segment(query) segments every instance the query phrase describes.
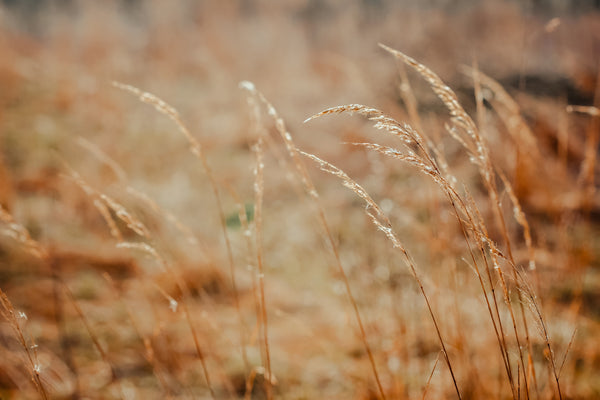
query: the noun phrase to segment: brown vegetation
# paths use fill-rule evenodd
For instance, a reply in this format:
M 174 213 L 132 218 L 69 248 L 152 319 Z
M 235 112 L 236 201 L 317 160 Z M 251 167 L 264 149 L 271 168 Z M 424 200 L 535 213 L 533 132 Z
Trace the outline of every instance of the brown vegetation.
M 180 3 L 112 1 L 38 4 L 39 9 L 0 7 L 0 315 L 0 397 L 57 399 L 328 398 L 594 399 L 600 395 L 600 274 L 600 198 L 597 187 L 600 116 L 599 14 L 589 4 L 585 11 L 519 6 L 510 2 L 434 2 L 436 7 L 410 2 L 178 2 Z

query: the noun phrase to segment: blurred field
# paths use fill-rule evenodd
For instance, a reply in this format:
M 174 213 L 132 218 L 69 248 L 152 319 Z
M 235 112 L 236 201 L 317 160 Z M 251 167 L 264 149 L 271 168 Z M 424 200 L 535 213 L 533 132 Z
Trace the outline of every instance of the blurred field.
M 229 1 L 4 1 L 0 9 L 0 284 L 2 294 L 0 333 L 0 399 L 201 399 L 205 398 L 356 399 L 483 399 L 595 399 L 600 397 L 600 195 L 598 191 L 600 120 L 600 13 L 596 2 L 428 1 L 239 0 Z M 361 103 L 411 125 L 432 143 L 436 161 L 447 161 L 466 211 L 453 204 L 443 186 L 420 168 L 350 143 L 372 143 L 424 154 L 414 141 L 405 145 L 362 116 L 329 116 L 302 122 L 328 107 Z M 489 149 L 490 177 L 451 135 L 451 125 L 463 130 L 424 78 L 381 47 L 380 43 L 402 52 L 434 71 L 453 89 Z M 297 148 L 338 166 L 365 189 L 381 209 L 414 262 L 423 291 L 405 264 L 403 254 L 374 226 L 362 200 L 285 141 L 284 122 Z M 154 94 L 175 108 L 177 115 L 148 95 L 136 96 L 115 81 Z M 481 230 L 467 221 L 471 211 L 482 219 Z M 425 291 L 440 332 L 438 336 L 424 297 Z M 485 299 L 497 298 L 497 312 L 488 310 Z M 313 182 L 321 208 L 314 202 L 307 179 Z M 274 107 L 267 105 L 245 80 L 252 83 Z M 183 135 L 174 118 L 188 128 L 192 138 Z M 300 159 L 310 178 L 297 172 Z M 494 323 L 504 326 L 503 334 L 495 333 Z

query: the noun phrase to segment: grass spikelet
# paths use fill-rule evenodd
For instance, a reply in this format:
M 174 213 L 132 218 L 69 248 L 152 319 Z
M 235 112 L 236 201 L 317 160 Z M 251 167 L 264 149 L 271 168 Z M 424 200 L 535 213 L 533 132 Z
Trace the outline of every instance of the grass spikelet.
M 416 168 L 423 173 L 431 178 L 439 184 L 444 184 L 446 183 L 441 177 L 440 173 L 430 166 L 426 165 L 422 159 L 418 157 L 411 151 L 407 154 L 404 153 L 397 149 L 373 143 L 351 143 L 352 145 L 366 148 L 367 149 L 375 151 L 381 154 L 404 162 Z
M 122 221 L 132 230 L 141 237 L 148 238 L 150 237 L 150 233 L 147 227 L 139 219 L 129 212 L 126 208 L 116 201 L 110 197 L 102 193 L 99 193 L 99 197 L 115 214 L 118 218 Z
M 146 194 L 136 189 L 129 185 L 127 175 L 123 168 L 118 163 L 95 144 L 81 137 L 75 142 L 84 149 L 89 152 L 92 156 L 112 170 L 120 183 L 127 185 L 125 191 L 140 201 L 159 216 L 163 217 L 172 225 L 183 234 L 190 245 L 200 245 L 199 240 L 190 228 L 182 222 L 172 213 L 164 209 Z M 109 221 L 110 217 L 108 211 L 100 201 L 94 199 L 94 204 L 100 212 L 109 225 L 111 230 L 111 235 L 116 238 L 121 242 L 122 238 L 113 221 Z
M 174 120 L 175 122 L 180 121 L 180 116 L 177 110 L 173 107 L 157 96 L 151 93 L 143 91 L 131 85 L 130 85 L 114 81 L 111 83 L 114 87 L 130 93 L 134 95 L 139 98 L 139 100 L 154 107 L 158 111 Z M 187 131 L 187 129 L 182 125 L 183 130 Z
M 368 118 L 376 118 L 382 116 L 383 114 L 380 110 L 359 104 L 347 104 L 349 105 L 338 106 L 329 108 L 318 113 L 306 119 L 303 123 L 306 123 L 317 118 L 327 115 L 347 113 L 351 114 L 355 113 L 364 116 Z
M 122 242 L 123 238 L 122 234 L 110 212 L 107 206 L 99 199 L 94 199 L 93 204 L 109 227 L 110 235 L 118 241 L 116 242 Z
M 375 123 L 374 127 L 379 130 L 385 130 L 397 137 L 406 145 L 416 145 L 424 151 L 426 147 L 422 136 L 408 124 L 399 122 L 390 117 L 386 116 L 382 111 L 362 105 L 354 104 L 346 105 L 330 108 L 314 115 L 304 121 L 305 123 L 318 118 L 328 115 L 346 113 L 351 115 L 357 114 L 367 118 Z
M 166 260 L 162 257 L 154 247 L 147 243 L 141 242 L 121 242 L 116 245 L 117 248 L 127 249 L 139 251 L 144 253 L 152 257 L 157 262 L 163 272 L 167 272 L 168 268 Z
M 448 109 L 452 117 L 453 122 L 458 126 L 464 128 L 467 134 L 472 138 L 475 143 L 479 142 L 479 135 L 474 122 L 461 105 L 455 93 L 441 80 L 437 74 L 424 65 L 401 52 L 379 43 L 380 47 L 388 52 L 414 69 L 429 83 L 436 94 Z M 486 151 L 483 149 L 478 149 L 480 151 Z
M 253 83 L 246 81 L 240 82 L 240 88 L 248 91 L 252 96 L 256 96 L 265 107 L 269 116 L 273 118 L 277 130 L 283 140 L 289 155 L 293 162 L 299 178 L 310 196 L 317 200 L 318 194 L 299 155 L 297 148 L 293 140 L 291 135 L 288 131 L 284 121 L 278 114 L 275 108 L 260 91 L 258 91 Z
M 191 133 L 181 119 L 179 112 L 173 107 L 157 96 L 148 92 L 143 91 L 133 86 L 117 82 L 113 82 L 114 87 L 134 95 L 142 102 L 152 106 L 160 113 L 166 116 L 173 121 L 178 129 L 184 136 L 187 140 L 190 146 L 191 151 L 195 156 L 199 158 L 214 190 L 218 193 L 218 190 L 215 179 L 207 160 L 202 150 L 200 143 Z M 221 204 L 219 199 L 218 204 Z
M 399 159 L 418 168 L 421 171 L 432 178 L 439 184 L 447 190 L 451 192 L 455 191 L 452 186 L 455 179 L 448 172 L 447 165 L 443 156 L 427 138 L 422 135 L 416 130 L 406 123 L 399 122 L 392 118 L 385 115 L 382 111 L 364 106 L 353 104 L 355 105 L 347 105 L 331 108 L 317 114 L 307 120 L 307 121 L 334 113 L 357 113 L 375 122 L 374 128 L 388 132 L 400 140 L 401 144 L 405 147 L 405 152 L 376 144 L 371 143 L 365 144 L 352 143 L 355 145 L 362 146 L 369 149 L 374 150 L 384 155 Z M 330 110 L 336 110 L 331 113 Z M 458 140 L 462 140 L 459 136 Z
M 114 222 L 109 221 L 113 218 L 108 215 L 106 210 L 102 210 L 102 206 L 99 206 L 96 202 L 96 200 L 101 201 L 104 205 L 106 207 L 114 212 L 116 217 L 126 224 L 127 227 L 140 236 L 146 239 L 150 237 L 150 232 L 144 223 L 127 210 L 124 206 L 109 196 L 95 189 L 84 180 L 79 173 L 78 173 L 67 164 L 64 164 L 70 173 L 70 178 L 89 196 L 94 200 L 94 204 L 98 209 L 109 225 L 112 236 L 120 237 L 120 234 L 118 234 Z
M 385 225 L 390 225 L 389 221 L 381 209 L 364 189 L 347 175 L 344 171 L 312 154 L 300 151 L 301 154 L 315 162 L 319 165 L 320 169 L 341 179 L 343 185 L 357 194 L 360 198 L 364 200 L 367 206 L 367 210 L 372 209 L 375 211 L 377 217 L 382 219 Z

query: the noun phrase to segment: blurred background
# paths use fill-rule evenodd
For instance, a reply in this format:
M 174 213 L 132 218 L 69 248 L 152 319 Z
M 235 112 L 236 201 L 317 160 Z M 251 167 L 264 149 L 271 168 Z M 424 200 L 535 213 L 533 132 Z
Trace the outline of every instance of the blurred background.
M 441 192 L 414 170 L 344 144 L 350 142 L 394 143 L 358 117 L 333 117 L 304 124 L 306 118 L 330 106 L 355 103 L 377 107 L 400 121 L 415 122 L 406 107 L 401 81 L 405 73 L 415 97 L 422 130 L 444 149 L 452 167 L 477 200 L 485 196 L 476 170 L 444 130 L 449 114 L 424 80 L 403 67 L 377 44 L 395 48 L 431 68 L 455 91 L 467 112 L 476 115 L 473 81 L 464 68 L 472 65 L 501 84 L 536 139 L 544 161 L 531 166 L 512 125 L 491 109 L 496 91 L 486 91 L 484 128 L 495 165 L 508 176 L 532 226 L 545 308 L 559 353 L 570 352 L 564 367 L 565 397 L 590 400 L 600 395 L 600 295 L 600 198 L 597 193 L 598 115 L 567 111 L 567 106 L 600 106 L 600 2 L 596 0 L 561 1 L 383 0 L 196 1 L 124 0 L 2 0 L 0 8 L 0 204 L 49 252 L 52 268 L 31 256 L 9 237 L 0 240 L 0 287 L 29 319 L 23 325 L 38 344 L 53 398 L 204 398 L 209 396 L 182 312 L 172 313 L 165 295 L 181 299 L 173 277 L 160 271 L 154 260 L 117 246 L 85 185 L 114 198 L 144 222 L 152 232 L 152 243 L 168 261 L 179 268 L 192 293 L 191 306 L 219 398 L 244 396 L 251 365 L 260 365 L 249 254 L 236 208 L 241 203 L 253 223 L 254 156 L 250 150 L 259 135 L 241 81 L 252 81 L 277 110 L 300 147 L 341 167 L 365 187 L 382 206 L 425 273 L 449 334 L 453 353 L 463 367 L 459 378 L 472 398 L 506 397 L 497 367 L 485 365 L 493 336 L 480 320 L 482 309 L 470 270 L 461 263 L 465 247 Z M 266 156 L 264 235 L 267 293 L 277 398 L 376 398 L 376 390 L 342 286 L 313 213 L 293 175 L 270 116 L 264 113 L 261 125 L 273 141 Z M 440 352 L 417 289 L 384 238 L 372 228 L 359 203 L 335 181 L 311 169 L 362 312 L 390 398 L 421 398 L 425 386 L 431 398 L 453 397 L 447 373 L 436 361 Z M 247 354 L 241 357 L 238 322 L 217 209 L 203 165 L 190 154 L 188 142 L 169 119 L 111 84 L 116 80 L 159 96 L 179 112 L 183 122 L 202 145 L 221 193 L 226 224 L 232 243 Z M 36 394 L 8 326 L 1 326 L 0 344 L 8 355 L 0 364 L 0 398 L 30 398 Z M 528 262 L 520 226 L 511 221 L 518 262 Z M 99 356 L 80 314 L 84 314 L 108 356 Z M 550 384 L 541 385 L 539 398 L 552 398 Z M 535 366 L 546 375 L 542 348 Z M 257 380 L 253 398 L 266 396 Z M 126 241 L 139 239 L 121 225 Z M 512 206 L 504 192 L 505 211 L 511 216 Z M 454 320 L 454 307 L 465 315 Z M 116 281 L 114 290 L 103 274 Z M 174 218 L 187 226 L 179 230 Z

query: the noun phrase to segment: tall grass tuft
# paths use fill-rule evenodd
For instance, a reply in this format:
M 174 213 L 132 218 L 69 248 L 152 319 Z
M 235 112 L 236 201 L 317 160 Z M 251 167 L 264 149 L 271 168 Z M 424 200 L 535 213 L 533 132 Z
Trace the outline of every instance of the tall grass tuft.
M 555 382 L 557 397 L 562 398 L 555 358 L 538 299 L 517 266 L 513 254 L 512 245 L 500 199 L 497 177 L 501 179 L 514 206 L 516 221 L 523 227 L 525 244 L 529 250 L 530 268 L 534 270 L 535 266 L 531 235 L 528 223 L 509 182 L 501 171 L 497 171 L 492 162 L 486 141 L 474 122 L 461 105 L 455 93 L 430 69 L 412 58 L 396 50 L 380 45 L 385 50 L 413 69 L 427 81 L 435 93 L 447 108 L 451 117 L 451 124 L 446 127 L 449 134 L 464 148 L 470 160 L 478 169 L 488 196 L 495 223 L 503 240 L 503 250 L 491 239 L 483 218 L 470 194 L 466 190 L 463 195 L 458 188 L 456 179 L 450 172 L 441 153 L 424 134 L 405 123 L 398 122 L 377 109 L 357 104 L 351 104 L 327 109 L 311 117 L 306 121 L 332 114 L 348 113 L 361 115 L 374 122 L 374 127 L 395 136 L 402 145 L 401 149 L 384 146 L 374 143 L 355 143 L 353 144 L 408 164 L 433 180 L 446 195 L 454 211 L 468 248 L 472 265 L 476 273 L 498 343 L 513 398 L 529 398 L 538 392 L 528 318 L 525 307 L 526 300 L 523 293 L 527 293 L 527 302 L 533 303 L 534 316 L 541 325 L 548 358 Z M 318 164 L 322 170 L 338 177 L 344 185 L 352 190 L 367 203 L 367 213 L 372 221 L 392 242 L 395 248 L 399 248 L 419 285 L 435 327 L 440 344 L 455 387 L 457 396 L 461 395 L 444 341 L 428 298 L 411 257 L 393 232 L 390 221 L 365 190 L 340 169 L 312 154 L 302 153 Z M 505 307 L 509 314 L 516 347 L 510 348 L 496 295 L 495 280 L 491 274 L 491 270 L 495 271 L 500 287 Z M 513 306 L 506 268 L 512 279 L 512 284 L 516 285 L 521 321 L 520 328 Z M 513 115 L 517 112 L 507 96 L 488 78 L 484 76 L 485 83 L 499 93 L 503 105 L 508 103 L 507 111 Z M 418 122 L 414 112 L 415 106 L 409 87 L 405 83 L 403 96 L 407 101 L 412 119 Z M 520 134 L 526 138 L 528 146 L 536 146 L 528 129 L 520 128 Z M 478 70 L 468 70 L 474 76 L 477 95 L 480 76 Z M 516 373 L 511 354 L 514 350 L 517 354 Z M 479 259 L 475 255 L 475 251 L 479 252 Z

